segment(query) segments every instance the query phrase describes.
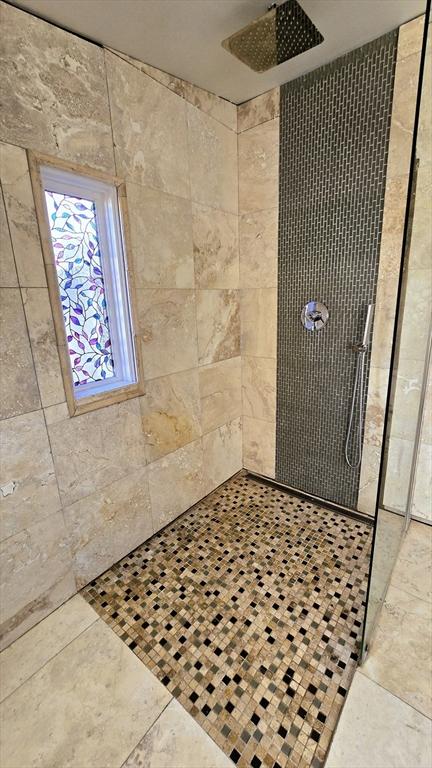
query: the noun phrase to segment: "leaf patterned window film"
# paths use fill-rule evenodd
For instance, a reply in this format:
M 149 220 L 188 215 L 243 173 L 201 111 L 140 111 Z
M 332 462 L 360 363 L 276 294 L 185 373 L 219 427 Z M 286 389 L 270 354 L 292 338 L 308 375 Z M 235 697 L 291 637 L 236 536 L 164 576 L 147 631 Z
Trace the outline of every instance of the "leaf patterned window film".
M 72 370 L 74 387 L 112 377 L 114 373 L 114 362 L 108 314 L 95 203 L 87 199 L 45 190 L 45 194 L 56 269 L 60 292 L 60 297 Z
M 51 164 L 39 166 L 38 175 L 42 187 L 43 229 L 47 260 L 53 267 L 49 272 L 49 286 L 51 301 L 55 303 L 54 315 L 69 409 L 72 415 L 111 402 L 116 398 L 125 399 L 140 391 L 135 339 L 133 334 L 122 215 L 126 204 L 125 187 L 119 180 L 88 175 L 85 168 L 81 173 Z M 122 391 L 112 395 L 115 389 Z

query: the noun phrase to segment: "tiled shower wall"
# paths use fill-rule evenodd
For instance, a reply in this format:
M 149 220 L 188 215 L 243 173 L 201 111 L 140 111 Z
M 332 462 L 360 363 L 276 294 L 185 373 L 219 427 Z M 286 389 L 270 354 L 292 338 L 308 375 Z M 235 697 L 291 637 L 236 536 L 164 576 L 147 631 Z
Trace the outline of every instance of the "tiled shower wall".
M 3 3 L 0 7 L 2 32 L 1 196 L 1 333 L 3 341 L 0 390 L 2 455 L 1 494 L 1 643 L 7 645 L 88 582 L 242 467 L 238 223 L 237 108 L 232 104 L 133 60 L 126 60 Z M 145 367 L 145 396 L 70 419 L 66 406 L 25 152 L 28 147 L 126 178 L 132 241 L 132 270 L 138 297 L 138 329 Z
M 271 217 L 263 213 L 257 226 L 255 221 L 259 213 L 242 213 L 242 187 L 244 200 L 249 186 L 261 189 L 257 210 L 273 212 L 277 210 L 279 180 L 279 168 L 272 163 L 266 142 L 266 126 L 269 121 L 278 137 L 279 91 L 275 90 L 241 105 L 238 110 L 239 152 L 240 236 L 243 387 L 243 461 L 246 468 L 271 477 L 275 476 L 276 373 L 275 360 L 277 318 L 276 313 L 276 297 L 268 289 L 269 282 L 274 288 L 277 268 L 277 229 L 268 227 Z M 393 331 L 394 311 L 406 201 L 406 185 L 408 178 L 417 86 L 417 70 L 421 46 L 424 16 L 400 27 L 393 99 L 383 225 L 380 254 L 370 378 L 358 507 L 363 511 L 373 515 L 375 506 L 389 363 Z M 266 368 L 266 376 L 259 389 L 251 384 L 245 372 L 248 356 L 258 369 Z M 248 146 L 253 148 L 250 154 L 257 171 L 251 176 L 251 164 L 244 161 Z M 251 240 L 241 237 L 248 220 L 251 228 Z M 259 183 L 262 176 L 267 181 L 263 186 Z

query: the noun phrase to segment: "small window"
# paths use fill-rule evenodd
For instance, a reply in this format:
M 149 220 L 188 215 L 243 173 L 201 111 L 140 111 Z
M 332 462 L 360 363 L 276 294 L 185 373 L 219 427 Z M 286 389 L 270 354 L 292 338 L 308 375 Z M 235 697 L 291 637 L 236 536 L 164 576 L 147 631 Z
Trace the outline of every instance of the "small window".
M 64 332 L 62 345 L 70 372 L 70 392 L 77 406 L 91 399 L 97 408 L 101 396 L 136 386 L 138 378 L 121 220 L 118 201 L 118 184 L 112 183 L 41 162 L 38 167 L 46 230 L 49 234 L 51 255 L 61 312 L 53 313 L 62 319 Z

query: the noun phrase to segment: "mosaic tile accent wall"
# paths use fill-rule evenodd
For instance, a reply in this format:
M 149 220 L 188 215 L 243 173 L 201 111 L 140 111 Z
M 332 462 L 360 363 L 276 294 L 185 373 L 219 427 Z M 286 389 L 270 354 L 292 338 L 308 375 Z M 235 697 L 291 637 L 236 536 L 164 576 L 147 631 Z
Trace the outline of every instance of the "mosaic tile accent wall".
M 359 471 L 350 469 L 344 461 L 344 443 L 355 373 L 356 357 L 350 345 L 361 338 L 367 305 L 375 300 L 384 198 L 394 76 L 397 47 L 397 32 L 393 32 L 281 88 L 280 145 L 280 189 L 278 283 L 278 338 L 276 479 L 293 487 L 352 508 L 357 507 Z M 329 323 L 319 332 L 307 332 L 301 324 L 301 309 L 310 300 L 321 300 L 329 309 Z

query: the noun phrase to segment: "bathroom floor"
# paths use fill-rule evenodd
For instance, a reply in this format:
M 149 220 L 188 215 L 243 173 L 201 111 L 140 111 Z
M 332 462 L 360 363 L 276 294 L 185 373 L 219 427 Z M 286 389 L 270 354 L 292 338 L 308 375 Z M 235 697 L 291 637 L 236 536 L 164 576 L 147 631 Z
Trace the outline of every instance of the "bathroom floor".
M 287 766 L 322 766 L 355 669 L 361 633 L 372 530 L 368 525 L 305 501 L 241 474 L 234 477 L 83 589 L 82 595 L 237 766 L 280 768 Z

